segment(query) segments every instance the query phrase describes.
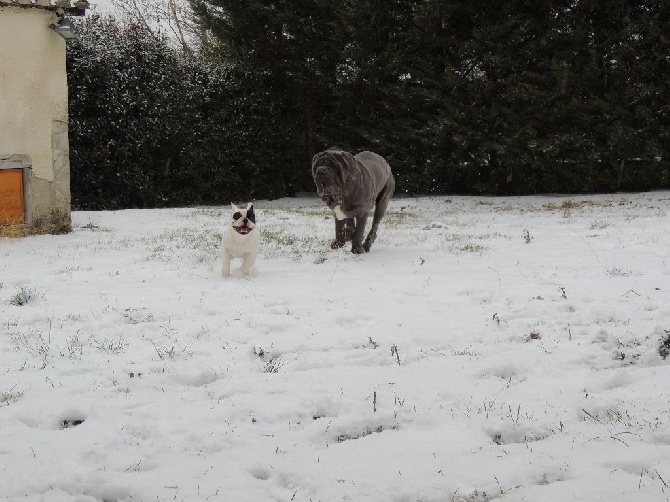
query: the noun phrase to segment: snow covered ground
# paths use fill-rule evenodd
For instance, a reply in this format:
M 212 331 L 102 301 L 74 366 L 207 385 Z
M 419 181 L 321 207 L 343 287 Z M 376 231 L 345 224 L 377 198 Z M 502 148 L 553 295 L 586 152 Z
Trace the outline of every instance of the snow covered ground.
M 439 502 L 528 501 L 670 501 L 670 363 L 658 351 L 670 333 L 670 192 L 640 194 L 516 198 L 438 197 L 394 200 L 372 252 L 363 256 L 328 248 L 334 222 L 318 199 L 304 198 L 255 203 L 262 232 L 261 253 L 249 278 L 243 278 L 235 261 L 231 279 L 221 279 L 217 245 L 229 208 L 205 208 L 73 213 L 74 231 L 69 235 L 0 240 L 0 499 L 15 501 L 356 501 Z

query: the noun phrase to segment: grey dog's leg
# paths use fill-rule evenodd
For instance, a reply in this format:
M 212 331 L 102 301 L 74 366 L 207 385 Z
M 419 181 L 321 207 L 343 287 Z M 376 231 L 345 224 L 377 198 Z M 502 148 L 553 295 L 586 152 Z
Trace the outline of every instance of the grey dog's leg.
M 353 218 L 348 218 L 345 220 L 345 241 L 350 241 L 352 240 L 352 236 L 355 228 L 355 219 Z
M 356 218 L 356 225 L 353 232 L 352 237 L 352 253 L 358 254 L 362 254 L 366 251 L 363 246 L 362 242 L 366 224 L 368 216 L 366 212 Z
M 335 239 L 331 243 L 331 249 L 337 249 L 343 247 L 346 242 L 351 240 L 355 225 L 354 218 L 348 218 L 341 220 L 335 219 Z
M 365 252 L 369 252 L 372 245 L 376 239 L 379 225 L 386 212 L 390 200 L 394 192 L 395 184 L 393 177 L 391 177 L 382 191 L 377 198 L 375 208 L 371 229 L 367 236 L 367 237 L 363 246 Z
M 336 249 L 340 248 L 344 246 L 346 242 L 346 231 L 345 224 L 346 220 L 335 219 L 335 239 L 331 243 L 331 248 Z

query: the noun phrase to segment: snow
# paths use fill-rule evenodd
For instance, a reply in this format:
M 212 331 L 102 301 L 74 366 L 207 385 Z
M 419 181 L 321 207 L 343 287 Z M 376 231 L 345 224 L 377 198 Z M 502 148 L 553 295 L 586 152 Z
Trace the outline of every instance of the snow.
M 114 13 L 117 9 L 114 5 L 112 0 L 91 0 L 89 13 L 93 13 L 102 15 Z
M 486 501 L 661 501 L 670 499 L 670 364 L 658 352 L 670 329 L 669 192 L 637 194 L 512 198 L 457 197 L 395 198 L 369 255 L 329 249 L 335 221 L 318 199 L 307 197 L 255 203 L 262 250 L 249 278 L 243 278 L 236 260 L 231 279 L 220 278 L 219 238 L 230 213 L 227 207 L 73 213 L 72 234 L 0 240 L 0 492 L 1 500 L 68 501 L 124 500 L 481 502 Z

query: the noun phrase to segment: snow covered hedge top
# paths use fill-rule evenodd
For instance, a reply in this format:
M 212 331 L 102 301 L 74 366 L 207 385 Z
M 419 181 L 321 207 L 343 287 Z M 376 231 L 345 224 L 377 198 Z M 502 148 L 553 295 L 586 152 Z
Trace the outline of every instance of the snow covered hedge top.
M 17 6 L 27 8 L 36 8 L 54 11 L 61 15 L 66 14 L 72 16 L 83 16 L 90 5 L 88 1 L 84 0 L 0 0 L 0 7 L 9 6 Z

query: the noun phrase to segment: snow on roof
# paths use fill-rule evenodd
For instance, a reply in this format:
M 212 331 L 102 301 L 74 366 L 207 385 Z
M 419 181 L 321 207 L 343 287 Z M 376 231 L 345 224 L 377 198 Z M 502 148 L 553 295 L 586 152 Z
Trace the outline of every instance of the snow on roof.
M 66 14 L 70 16 L 83 16 L 85 12 L 90 6 L 88 1 L 84 0 L 0 0 L 0 7 L 11 6 L 16 6 L 26 8 L 35 8 L 53 11 L 60 15 Z

